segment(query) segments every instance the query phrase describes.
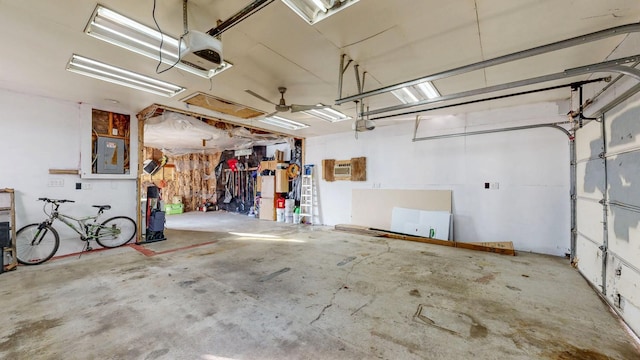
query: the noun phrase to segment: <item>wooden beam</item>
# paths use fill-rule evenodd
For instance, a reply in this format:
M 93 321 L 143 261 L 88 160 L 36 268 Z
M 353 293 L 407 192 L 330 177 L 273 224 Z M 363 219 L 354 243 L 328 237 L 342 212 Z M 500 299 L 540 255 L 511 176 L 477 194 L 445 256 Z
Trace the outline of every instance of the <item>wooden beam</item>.
M 79 175 L 79 170 L 77 169 L 49 169 L 48 172 L 52 175 Z
M 348 232 L 363 235 L 377 237 L 382 237 L 400 240 L 411 241 L 443 246 L 461 248 L 471 250 L 489 252 L 507 255 L 515 255 L 515 251 L 512 242 L 493 242 L 471 243 L 441 240 L 431 238 L 407 235 L 383 230 L 354 225 L 340 224 L 335 226 L 335 230 Z

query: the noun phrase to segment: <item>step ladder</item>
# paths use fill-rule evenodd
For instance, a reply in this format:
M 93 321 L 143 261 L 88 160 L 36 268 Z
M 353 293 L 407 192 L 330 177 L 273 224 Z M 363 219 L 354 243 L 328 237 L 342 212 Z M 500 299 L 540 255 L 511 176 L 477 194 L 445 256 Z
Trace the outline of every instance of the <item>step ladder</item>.
M 314 196 L 313 181 L 313 173 L 314 165 L 304 165 L 303 176 L 302 174 L 301 185 L 300 212 L 301 222 L 304 222 L 304 217 L 308 218 L 307 223 L 311 224 L 313 221 L 313 200 Z

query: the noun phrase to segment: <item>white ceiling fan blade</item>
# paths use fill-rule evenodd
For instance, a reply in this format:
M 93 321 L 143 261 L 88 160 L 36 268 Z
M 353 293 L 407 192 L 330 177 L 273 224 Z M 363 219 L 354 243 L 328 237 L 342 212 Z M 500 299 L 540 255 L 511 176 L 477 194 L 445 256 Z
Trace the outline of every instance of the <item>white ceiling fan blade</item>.
M 260 95 L 256 93 L 251 90 L 247 89 L 245 89 L 245 93 L 246 92 L 251 95 L 257 98 L 274 105 L 278 105 L 277 104 Z
M 328 105 L 303 105 L 291 104 L 290 107 L 292 113 L 296 112 L 305 111 L 316 109 L 330 108 L 332 106 Z

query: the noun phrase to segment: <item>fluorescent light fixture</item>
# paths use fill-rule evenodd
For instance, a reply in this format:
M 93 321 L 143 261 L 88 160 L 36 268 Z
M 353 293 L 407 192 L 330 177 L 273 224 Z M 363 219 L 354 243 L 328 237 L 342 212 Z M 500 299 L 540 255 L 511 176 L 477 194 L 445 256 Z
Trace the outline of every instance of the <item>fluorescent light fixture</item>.
M 334 109 L 328 107 L 326 108 L 312 109 L 307 111 L 303 111 L 303 113 L 319 118 L 326 121 L 332 122 L 338 122 L 352 118 Z M 321 106 L 324 104 L 317 104 Z
M 404 87 L 400 89 L 392 91 L 390 92 L 399 99 L 402 103 L 407 104 L 418 102 L 423 100 L 436 98 L 441 96 L 432 83 L 427 81 L 427 82 L 420 83 L 414 86 Z
M 93 37 L 156 60 L 160 62 L 160 45 L 162 41 L 162 62 L 180 69 L 205 78 L 210 78 L 231 67 L 231 63 L 224 61 L 218 68 L 207 71 L 189 66 L 178 61 L 180 52 L 185 50 L 185 43 L 180 44 L 181 49 L 179 52 L 179 39 L 160 32 L 153 28 L 149 27 L 98 4 L 94 10 L 84 32 Z
M 124 69 L 81 56 L 74 54 L 69 61 L 66 68 L 69 71 L 116 84 L 168 97 L 172 97 L 182 92 L 186 88 L 156 79 Z
M 423 82 L 416 85 L 415 86 L 426 98 L 431 99 L 436 98 L 441 96 L 437 89 L 435 87 L 432 82 L 426 81 L 428 82 Z
M 309 125 L 304 124 L 278 116 L 274 115 L 260 120 L 261 122 L 291 130 L 297 130 L 309 127 Z
M 359 1 L 360 0 L 282 0 L 287 6 L 311 25 L 312 25 L 350 6 Z

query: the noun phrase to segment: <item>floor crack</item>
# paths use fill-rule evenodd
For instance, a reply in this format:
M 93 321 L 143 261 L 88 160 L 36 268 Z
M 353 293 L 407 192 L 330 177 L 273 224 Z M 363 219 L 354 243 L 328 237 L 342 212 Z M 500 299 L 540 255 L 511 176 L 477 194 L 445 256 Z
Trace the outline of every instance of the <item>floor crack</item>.
M 343 284 L 334 292 L 329 303 L 330 304 L 325 305 L 316 318 L 310 322 L 310 326 L 311 325 L 320 319 L 324 314 L 326 310 L 332 306 L 337 295 L 342 289 L 348 288 L 346 284 L 347 284 L 350 276 L 354 270 L 356 266 L 363 262 L 365 260 L 378 257 L 390 252 L 391 248 L 389 242 L 387 241 L 384 243 L 387 247 L 386 251 L 381 252 L 377 254 L 370 256 L 364 257 L 358 261 L 353 261 L 351 268 L 345 277 Z M 352 315 L 354 314 L 372 302 L 372 300 L 366 304 L 356 310 Z

